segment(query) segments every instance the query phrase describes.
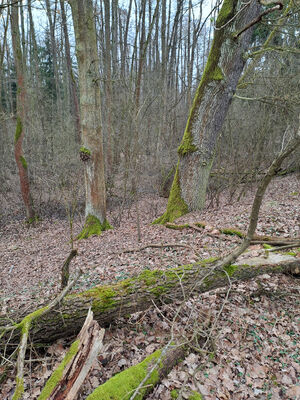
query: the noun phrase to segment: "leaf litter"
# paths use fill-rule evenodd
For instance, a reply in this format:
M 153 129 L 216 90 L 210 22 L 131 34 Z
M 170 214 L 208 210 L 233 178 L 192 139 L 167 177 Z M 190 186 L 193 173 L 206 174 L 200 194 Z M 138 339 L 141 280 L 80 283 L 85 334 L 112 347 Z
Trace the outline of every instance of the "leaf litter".
M 171 327 L 179 338 L 189 338 L 194 331 L 202 329 L 200 315 L 209 314 L 214 324 L 205 348 L 194 346 L 189 353 L 149 395 L 148 399 L 171 399 L 176 395 L 186 400 L 193 391 L 201 392 L 206 400 L 233 399 L 300 399 L 300 361 L 299 330 L 300 324 L 299 281 L 287 276 L 263 275 L 254 280 L 232 284 L 230 294 L 225 288 L 212 291 L 188 300 L 176 321 L 172 323 L 176 306 L 165 305 L 158 310 L 154 307 L 131 316 L 129 320 L 119 321 L 106 332 L 104 346 L 81 391 L 79 399 L 83 399 L 97 387 L 115 374 L 141 361 L 155 350 L 164 346 L 169 339 Z M 116 229 L 105 232 L 100 236 L 74 243 L 80 255 L 71 263 L 71 273 L 80 266 L 83 274 L 74 290 L 85 290 L 97 284 L 103 284 L 125 279 L 146 269 L 163 269 L 196 261 L 198 257 L 192 249 L 203 258 L 221 256 L 239 243 L 239 238 L 222 234 L 219 229 L 229 226 L 246 231 L 254 193 L 249 191 L 239 203 L 228 204 L 225 193 L 219 208 L 190 213 L 176 221 L 180 224 L 206 220 L 208 226 L 201 232 L 186 228 L 183 232 L 150 224 L 165 209 L 166 200 L 151 195 L 141 196 L 138 202 L 141 225 L 141 241 L 138 242 L 135 207 L 124 210 L 120 223 Z M 47 219 L 28 229 L 21 222 L 12 222 L 0 228 L 0 253 L 1 314 L 29 310 L 49 301 L 60 292 L 60 270 L 70 250 L 70 237 L 68 221 L 56 219 Z M 257 233 L 294 238 L 300 235 L 300 207 L 299 196 L 293 195 L 300 185 L 296 175 L 273 180 L 270 184 L 260 215 Z M 25 399 L 36 399 L 52 371 L 62 359 L 70 343 L 58 340 L 43 354 L 32 348 L 25 364 Z M 14 371 L 11 370 L 1 388 L 0 398 L 11 399 L 14 389 Z M 122 251 L 145 246 L 150 243 L 163 244 L 167 243 L 182 244 L 190 247 L 172 247 L 150 248 L 128 253 Z M 83 220 L 77 217 L 74 221 L 74 234 L 80 233 Z M 117 220 L 112 209 L 107 219 Z M 261 246 L 252 246 L 252 252 L 260 252 Z

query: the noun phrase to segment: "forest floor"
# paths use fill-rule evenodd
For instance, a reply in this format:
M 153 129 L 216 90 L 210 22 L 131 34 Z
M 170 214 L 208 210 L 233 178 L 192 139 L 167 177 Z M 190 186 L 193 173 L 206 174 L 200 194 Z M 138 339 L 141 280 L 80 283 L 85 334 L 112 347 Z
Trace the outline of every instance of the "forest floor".
M 159 308 L 152 307 L 145 312 L 134 314 L 128 322 L 120 321 L 106 331 L 104 347 L 78 398 L 83 399 L 94 389 L 114 374 L 140 361 L 169 340 L 171 327 L 179 339 L 189 335 L 189 329 L 202 329 L 198 316 L 204 313 L 209 316 L 213 322 L 209 330 L 205 349 L 194 347 L 188 357 L 178 364 L 147 399 L 169 400 L 179 394 L 180 398 L 187 399 L 192 390 L 201 392 L 207 400 L 226 399 L 300 399 L 300 288 L 299 281 L 288 276 L 270 276 L 265 274 L 251 281 L 232 284 L 230 289 L 218 289 L 189 300 L 185 304 L 176 320 L 172 320 L 179 303 Z M 221 256 L 239 243 L 240 238 L 219 233 L 221 228 L 230 227 L 246 231 L 255 190 L 253 186 L 239 202 L 229 201 L 226 193 L 222 193 L 219 207 L 205 209 L 200 213 L 191 213 L 175 221 L 179 224 L 206 221 L 206 226 L 201 233 L 192 229 L 172 230 L 160 225 L 150 225 L 166 208 L 166 200 L 153 195 L 142 196 L 129 207 L 114 207 L 107 217 L 114 227 L 100 236 L 73 242 L 79 254 L 71 263 L 71 275 L 79 267 L 84 271 L 73 290 L 82 291 L 95 285 L 118 281 L 138 273 L 145 269 L 164 269 L 194 262 L 200 257 L 205 258 Z M 60 270 L 70 251 L 70 232 L 68 219 L 51 218 L 40 221 L 34 226 L 28 227 L 20 221 L 10 222 L 0 227 L 0 294 L 1 304 L 0 314 L 26 310 L 47 303 L 60 292 Z M 292 238 L 300 236 L 300 182 L 296 175 L 273 179 L 264 198 L 256 233 Z M 55 365 L 62 359 L 67 349 L 68 343 L 61 340 L 50 347 L 45 355 L 32 348 L 26 366 L 24 399 L 36 399 Z M 14 380 L 12 375 L 1 385 L 0 399 L 11 399 L 14 388 Z M 77 216 L 73 222 L 74 235 L 79 234 L 84 220 Z M 169 244 L 168 247 L 138 249 L 149 244 Z M 260 245 L 251 246 L 252 255 L 258 255 L 263 251 Z M 138 242 L 138 226 L 137 210 L 139 214 L 141 237 Z M 187 247 L 176 247 L 171 244 L 180 244 Z M 296 249 L 299 258 L 300 250 Z

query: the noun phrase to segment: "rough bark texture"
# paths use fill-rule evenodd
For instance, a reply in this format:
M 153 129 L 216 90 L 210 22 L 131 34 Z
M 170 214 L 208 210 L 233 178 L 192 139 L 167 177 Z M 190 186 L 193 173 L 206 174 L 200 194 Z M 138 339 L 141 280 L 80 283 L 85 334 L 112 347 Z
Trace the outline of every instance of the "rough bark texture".
M 91 307 L 95 318 L 101 326 L 106 326 L 121 317 L 125 317 L 135 312 L 147 309 L 155 301 L 158 305 L 164 302 L 183 299 L 182 284 L 186 293 L 193 294 L 202 293 L 216 288 L 228 285 L 230 276 L 231 281 L 246 280 L 265 273 L 279 273 L 299 271 L 300 260 L 291 256 L 283 261 L 268 264 L 268 258 L 263 265 L 254 266 L 244 265 L 233 265 L 216 269 L 210 260 L 175 268 L 165 271 L 145 271 L 135 277 L 111 285 L 99 286 L 82 293 L 70 295 L 64 298 L 59 307 L 36 319 L 32 322 L 31 335 L 31 341 L 45 344 L 54 341 L 59 338 L 72 336 L 77 334 L 84 321 L 89 307 Z M 15 343 L 18 339 L 19 332 L 17 330 L 10 340 Z M 10 322 L 2 320 L 1 325 Z M 9 338 L 8 334 L 2 342 Z
M 103 149 L 102 133 L 100 109 L 101 109 L 99 63 L 98 59 L 96 34 L 93 11 L 93 4 L 92 0 L 70 0 L 72 12 L 76 41 L 76 51 L 79 73 L 81 132 L 83 147 L 79 150 L 89 157 L 82 158 L 85 168 L 85 186 L 86 200 L 85 211 L 86 219 L 92 216 L 94 222 L 87 224 L 85 228 L 88 231 L 90 226 L 97 225 L 100 231 L 106 229 L 106 198 L 104 168 Z M 90 236 L 88 232 L 84 237 Z M 94 228 L 93 234 L 97 234 Z
M 238 16 L 237 12 L 244 6 L 237 0 L 225 0 L 218 17 L 212 46 L 203 75 L 195 96 L 182 141 L 178 149 L 179 161 L 168 204 L 166 213 L 155 222 L 160 223 L 171 222 L 188 211 L 198 210 L 204 207 L 207 184 L 214 157 L 216 143 L 218 138 L 230 104 L 245 63 L 243 55 L 249 44 L 251 39 L 252 30 L 250 29 L 243 33 L 239 39 L 233 40 L 234 32 L 238 31 L 259 15 L 260 5 L 253 0 Z M 174 201 L 174 191 L 179 192 Z
M 30 189 L 28 174 L 28 165 L 23 153 L 23 141 L 25 136 L 26 96 L 25 74 L 26 74 L 25 62 L 22 51 L 20 37 L 18 18 L 18 5 L 11 5 L 11 27 L 13 50 L 17 79 L 17 119 L 14 146 L 14 152 L 19 174 L 21 192 L 26 211 L 26 215 L 29 222 L 33 220 L 35 215 L 33 205 Z

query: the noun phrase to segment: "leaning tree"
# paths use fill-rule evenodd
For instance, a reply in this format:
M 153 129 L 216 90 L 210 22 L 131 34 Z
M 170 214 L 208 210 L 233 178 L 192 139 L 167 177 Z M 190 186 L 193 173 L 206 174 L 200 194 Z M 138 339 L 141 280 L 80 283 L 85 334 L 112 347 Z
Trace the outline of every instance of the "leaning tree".
M 178 149 L 179 158 L 169 198 L 166 212 L 154 222 L 159 223 L 170 222 L 190 211 L 202 209 L 205 203 L 205 197 L 210 173 L 214 159 L 216 144 L 219 136 L 239 79 L 245 63 L 245 52 L 251 42 L 253 26 L 260 21 L 263 15 L 282 8 L 282 4 L 278 3 L 262 12 L 261 5 L 255 0 L 245 3 L 238 0 L 225 0 L 217 18 L 213 41 L 205 69 L 194 99 L 181 143 Z

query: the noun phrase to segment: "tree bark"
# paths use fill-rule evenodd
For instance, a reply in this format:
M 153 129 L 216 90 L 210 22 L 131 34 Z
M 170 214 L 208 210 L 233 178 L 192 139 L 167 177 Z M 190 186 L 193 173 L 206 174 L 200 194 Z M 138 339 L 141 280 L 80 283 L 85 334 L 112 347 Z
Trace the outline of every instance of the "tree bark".
M 300 259 L 292 256 L 285 257 L 276 255 L 276 261 L 272 263 L 273 252 L 269 259 L 264 260 L 262 265 L 233 265 L 215 268 L 212 260 L 203 261 L 175 268 L 165 271 L 158 270 L 146 271 L 135 277 L 114 284 L 96 287 L 82 293 L 69 295 L 61 302 L 59 307 L 36 319 L 32 322 L 30 334 L 32 342 L 45 344 L 61 338 L 75 336 L 78 332 L 83 323 L 89 308 L 93 311 L 95 320 L 103 327 L 107 326 L 117 319 L 128 316 L 132 313 L 145 310 L 152 305 L 153 301 L 158 305 L 184 299 L 184 294 L 195 295 L 228 285 L 230 280 L 234 282 L 251 279 L 262 274 L 279 273 L 300 273 Z M 2 343 L 10 340 L 13 344 L 20 337 L 17 330 L 11 337 L 11 331 L 2 338 Z M 1 325 L 9 322 L 2 318 Z
M 79 104 L 75 81 L 73 73 L 70 46 L 68 30 L 64 2 L 63 0 L 60 0 L 61 16 L 62 20 L 63 34 L 64 32 L 65 50 L 66 62 L 68 73 L 69 88 L 72 106 L 73 113 L 74 113 L 76 132 L 75 138 L 76 142 L 80 142 L 80 135 L 81 137 L 80 130 L 81 130 L 80 125 L 80 115 Z
M 30 188 L 28 173 L 28 165 L 23 152 L 23 142 L 25 135 L 26 102 L 26 84 L 25 80 L 26 76 L 26 68 L 24 56 L 22 50 L 21 43 L 18 20 L 18 5 L 12 5 L 10 11 L 12 40 L 17 79 L 17 108 L 16 112 L 17 116 L 17 120 L 14 144 L 14 150 L 15 158 L 19 173 L 21 192 L 25 207 L 28 221 L 32 221 L 35 216 Z
M 86 200 L 85 209 L 86 223 L 84 228 L 78 239 L 85 238 L 93 234 L 99 234 L 104 230 L 110 227 L 106 220 L 106 194 L 104 169 L 103 146 L 101 120 L 101 113 L 99 63 L 97 49 L 96 32 L 93 11 L 93 4 L 92 0 L 70 0 L 72 11 L 76 43 L 76 51 L 79 73 L 80 108 L 82 141 L 83 145 L 80 150 L 80 155 L 85 167 L 85 186 Z
M 254 1 L 245 6 L 241 6 L 240 0 L 225 0 L 217 19 L 213 43 L 201 81 L 197 90 L 189 116 L 182 141 L 178 149 L 179 159 L 166 211 L 156 222 L 161 223 L 171 222 L 189 211 L 198 210 L 204 208 L 207 184 L 214 157 L 216 143 L 218 138 L 232 98 L 245 63 L 243 55 L 251 40 L 252 29 L 250 29 L 243 33 L 237 40 L 232 39 L 234 32 L 238 31 L 259 15 L 260 8 L 258 3 Z M 237 14 L 242 8 L 244 10 Z

